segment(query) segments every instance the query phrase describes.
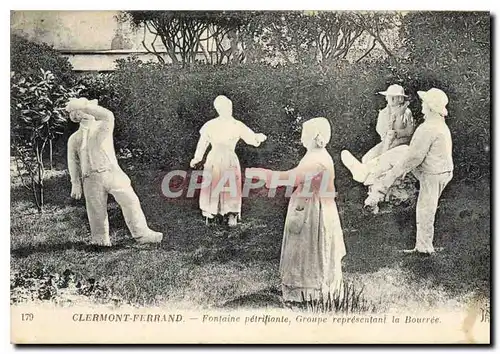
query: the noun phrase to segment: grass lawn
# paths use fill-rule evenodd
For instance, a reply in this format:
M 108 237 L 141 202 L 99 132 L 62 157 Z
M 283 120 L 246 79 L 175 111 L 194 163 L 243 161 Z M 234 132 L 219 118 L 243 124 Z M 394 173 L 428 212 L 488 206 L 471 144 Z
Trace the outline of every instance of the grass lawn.
M 50 172 L 46 184 L 46 209 L 43 215 L 37 214 L 31 202 L 29 193 L 12 180 L 11 195 L 11 272 L 28 272 L 43 268 L 61 274 L 68 268 L 80 279 L 94 279 L 109 288 L 113 295 L 126 302 L 142 305 L 178 304 L 193 307 L 280 306 L 278 268 L 284 220 L 288 200 L 282 197 L 272 199 L 257 195 L 244 199 L 241 224 L 233 230 L 221 224 L 206 226 L 199 210 L 197 199 L 166 200 L 160 193 L 161 178 L 167 172 L 150 168 L 144 171 L 123 163 L 123 168 L 131 178 L 151 227 L 165 233 L 164 242 L 157 248 L 139 249 L 134 246 L 119 209 L 113 198 L 109 198 L 109 216 L 112 246 L 109 250 L 96 250 L 88 247 L 89 228 L 83 201 L 71 201 L 69 178 L 62 168 Z M 365 300 L 373 302 L 380 311 L 420 307 L 462 306 L 471 296 L 484 295 L 489 297 L 490 279 L 490 198 L 489 181 L 470 186 L 453 181 L 444 192 L 437 215 L 435 245 L 445 249 L 429 258 L 403 254 L 399 250 L 413 247 L 415 234 L 415 209 L 399 209 L 391 213 L 371 215 L 361 210 L 365 189 L 352 183 L 342 167 L 337 164 L 338 206 L 341 214 L 347 251 L 344 261 L 345 279 L 359 288 L 363 287 Z

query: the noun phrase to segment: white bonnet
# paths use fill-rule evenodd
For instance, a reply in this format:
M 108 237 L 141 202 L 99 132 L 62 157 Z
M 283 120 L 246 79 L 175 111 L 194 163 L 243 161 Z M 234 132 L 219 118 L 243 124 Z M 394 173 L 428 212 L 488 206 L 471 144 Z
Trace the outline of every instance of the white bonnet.
M 330 123 L 327 118 L 321 117 L 316 117 L 318 118 L 313 118 L 303 123 L 303 130 L 310 134 L 316 142 L 319 148 L 325 147 L 329 142 L 331 138 L 331 128 Z

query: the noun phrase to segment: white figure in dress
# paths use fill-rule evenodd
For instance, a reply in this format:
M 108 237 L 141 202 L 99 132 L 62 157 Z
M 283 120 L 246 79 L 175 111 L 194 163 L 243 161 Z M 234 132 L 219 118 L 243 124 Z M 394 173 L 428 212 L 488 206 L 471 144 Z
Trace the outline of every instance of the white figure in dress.
M 218 96 L 214 101 L 214 106 L 219 116 L 205 123 L 200 130 L 200 136 L 194 157 L 191 161 L 190 165 L 193 169 L 203 158 L 207 149 L 211 147 L 204 164 L 203 179 L 200 195 L 199 203 L 202 214 L 207 220 L 212 219 L 217 215 L 228 215 L 228 226 L 235 226 L 241 217 L 242 193 L 242 184 L 241 169 L 238 157 L 235 152 L 236 143 L 241 139 L 247 144 L 257 147 L 267 139 L 265 135 L 255 133 L 243 123 L 233 117 L 232 103 L 226 96 Z

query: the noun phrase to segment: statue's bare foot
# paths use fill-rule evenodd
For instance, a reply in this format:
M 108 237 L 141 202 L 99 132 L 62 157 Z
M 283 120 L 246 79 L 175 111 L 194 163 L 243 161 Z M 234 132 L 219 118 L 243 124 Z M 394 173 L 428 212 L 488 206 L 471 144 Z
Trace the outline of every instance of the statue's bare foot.
M 367 178 L 368 174 L 366 166 L 359 161 L 347 150 L 343 150 L 341 153 L 341 159 L 343 163 L 350 171 L 352 175 L 354 180 L 363 184 Z
M 228 225 L 231 227 L 237 226 L 237 219 L 236 215 L 230 215 L 228 219 Z
M 151 244 L 155 243 L 159 243 L 161 242 L 163 238 L 163 234 L 160 232 L 153 231 L 151 230 L 148 234 L 144 236 L 137 239 L 137 243 L 142 244 L 147 244 L 151 243 Z
M 104 238 L 98 237 L 100 238 L 94 237 L 93 237 L 90 243 L 92 246 L 111 247 L 111 242 L 109 236 Z

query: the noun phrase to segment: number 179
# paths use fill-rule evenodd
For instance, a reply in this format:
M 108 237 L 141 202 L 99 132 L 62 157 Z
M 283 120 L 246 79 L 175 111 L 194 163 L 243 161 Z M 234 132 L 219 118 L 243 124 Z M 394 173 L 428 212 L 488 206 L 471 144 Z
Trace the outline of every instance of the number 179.
M 33 313 L 24 313 L 22 314 L 21 315 L 21 320 L 24 321 L 33 321 L 34 317 Z

